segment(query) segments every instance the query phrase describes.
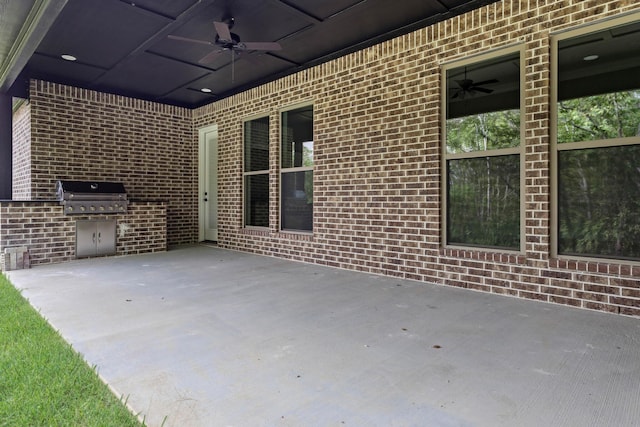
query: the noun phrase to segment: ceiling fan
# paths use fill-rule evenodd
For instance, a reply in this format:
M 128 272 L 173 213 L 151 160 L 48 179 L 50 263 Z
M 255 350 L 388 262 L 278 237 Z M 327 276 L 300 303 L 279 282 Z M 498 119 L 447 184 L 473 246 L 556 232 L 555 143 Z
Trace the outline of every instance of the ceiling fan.
M 492 93 L 494 89 L 489 89 L 482 86 L 490 84 L 498 83 L 498 79 L 492 79 L 479 82 L 475 82 L 472 80 L 467 78 L 467 71 L 465 66 L 464 79 L 460 80 L 455 80 L 459 87 L 452 96 L 452 98 L 459 98 L 463 99 L 467 94 L 472 95 L 477 92 L 486 93 L 484 94 Z
M 282 49 L 278 42 L 243 42 L 238 35 L 230 31 L 234 25 L 235 19 L 231 17 L 223 20 L 222 22 L 214 21 L 213 23 L 216 33 L 215 41 L 193 39 L 174 35 L 168 35 L 168 38 L 175 40 L 208 45 L 217 48 L 201 58 L 198 62 L 204 64 L 212 62 L 217 56 L 226 51 L 232 52 L 232 61 L 235 54 L 239 54 L 245 51 L 273 51 Z

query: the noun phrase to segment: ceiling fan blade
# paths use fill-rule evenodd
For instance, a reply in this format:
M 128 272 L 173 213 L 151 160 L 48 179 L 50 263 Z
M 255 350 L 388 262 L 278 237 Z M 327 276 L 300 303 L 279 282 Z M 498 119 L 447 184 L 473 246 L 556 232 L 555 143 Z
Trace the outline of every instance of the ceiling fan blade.
M 281 50 L 282 48 L 280 44 L 276 42 L 240 42 L 237 46 L 238 48 L 248 50 L 262 50 L 266 51 Z
M 219 55 L 225 50 L 223 49 L 221 50 L 215 50 L 209 53 L 200 59 L 198 62 L 202 64 L 206 64 L 211 62 Z
M 202 44 L 207 45 L 215 45 L 212 42 L 203 40 L 193 39 L 179 36 L 171 35 L 166 36 L 170 39 L 175 40 L 187 42 Z
M 479 82 L 473 82 L 473 86 L 482 86 L 487 84 L 491 84 L 498 83 L 498 80 L 496 79 L 489 79 L 491 80 L 487 80 Z
M 227 23 L 214 21 L 213 23 L 216 31 L 218 35 L 220 43 L 221 42 L 228 43 L 232 43 L 233 41 L 229 28 L 230 27 L 226 24 Z
M 237 59 L 242 59 L 256 66 L 263 66 L 265 65 L 261 58 L 262 55 L 256 54 L 251 53 L 251 52 L 234 49 L 234 51 L 237 55 Z
M 481 87 L 480 87 L 475 86 L 471 88 L 472 91 L 476 91 L 484 93 L 492 93 L 493 91 L 494 90 Z
M 463 91 L 469 90 L 470 88 L 474 86 L 473 81 L 469 79 L 465 79 L 461 80 L 454 80 Z

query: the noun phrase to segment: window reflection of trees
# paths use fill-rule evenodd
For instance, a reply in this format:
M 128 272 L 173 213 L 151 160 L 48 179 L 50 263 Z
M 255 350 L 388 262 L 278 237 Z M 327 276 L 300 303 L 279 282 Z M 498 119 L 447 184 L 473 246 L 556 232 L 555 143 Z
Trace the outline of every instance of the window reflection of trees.
M 640 258 L 640 145 L 633 145 L 601 149 L 592 149 L 563 151 L 559 153 L 559 209 L 560 223 L 559 252 L 570 254 L 589 254 L 620 258 Z
M 638 260 L 640 256 L 640 82 L 637 77 L 640 52 L 637 48 L 640 37 L 640 22 L 631 23 L 558 40 L 558 61 L 556 118 L 557 160 L 558 169 L 557 208 L 557 253 L 562 254 Z
M 561 101 L 558 105 L 558 142 L 561 143 L 631 137 L 640 135 L 640 90 L 630 90 Z
M 448 186 L 449 190 L 448 221 L 448 238 L 450 244 L 463 244 L 510 248 L 519 248 L 520 175 L 518 155 L 511 155 L 452 160 L 448 161 Z
M 504 110 L 506 111 L 490 112 L 447 120 L 447 153 L 456 153 L 482 151 L 504 148 L 518 147 L 520 143 L 520 110 Z
M 640 145 L 631 144 L 588 149 L 563 150 L 558 153 L 559 171 L 559 192 L 558 199 L 559 231 L 558 253 L 589 255 L 620 258 L 640 258 Z M 640 125 L 639 91 L 627 91 L 587 97 L 559 102 L 558 112 L 558 143 L 635 137 L 639 135 Z
M 492 57 L 474 64 L 448 69 L 446 73 L 447 90 L 445 131 L 446 169 L 446 239 L 447 244 L 519 250 L 521 246 L 521 173 L 520 155 L 521 133 L 520 86 L 520 53 L 516 52 L 502 56 Z M 472 81 L 478 82 L 480 89 L 464 91 Z

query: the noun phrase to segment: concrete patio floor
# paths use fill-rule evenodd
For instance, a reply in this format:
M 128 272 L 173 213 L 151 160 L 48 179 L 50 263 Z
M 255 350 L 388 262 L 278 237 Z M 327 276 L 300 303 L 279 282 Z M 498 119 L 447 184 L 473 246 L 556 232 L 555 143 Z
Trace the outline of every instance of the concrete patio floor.
M 328 268 L 196 245 L 157 254 L 84 260 L 8 272 L 10 280 L 91 365 L 96 365 L 101 377 L 152 426 L 640 426 L 640 319 Z

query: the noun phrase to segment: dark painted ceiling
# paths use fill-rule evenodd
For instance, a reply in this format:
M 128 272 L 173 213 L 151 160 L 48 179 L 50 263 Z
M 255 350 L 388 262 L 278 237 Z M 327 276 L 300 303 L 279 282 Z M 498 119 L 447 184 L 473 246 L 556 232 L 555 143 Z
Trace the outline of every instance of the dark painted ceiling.
M 486 0 L 177 0 L 68 0 L 35 48 L 25 59 L 26 65 L 15 80 L 11 92 L 17 96 L 25 92 L 29 79 L 34 78 L 191 108 L 200 106 L 362 48 L 493 2 Z M 282 49 L 273 51 L 223 51 L 207 63 L 198 62 L 205 56 L 220 47 L 214 44 L 193 43 L 172 39 L 168 35 L 213 42 L 216 36 L 213 21 L 223 21 L 231 17 L 235 20 L 231 31 L 247 42 L 278 42 Z M 64 54 L 73 55 L 78 59 L 72 62 L 61 59 Z M 212 93 L 202 93 L 202 88 L 209 88 Z

